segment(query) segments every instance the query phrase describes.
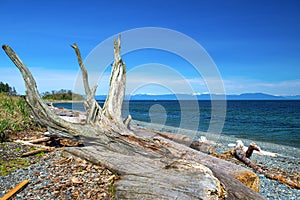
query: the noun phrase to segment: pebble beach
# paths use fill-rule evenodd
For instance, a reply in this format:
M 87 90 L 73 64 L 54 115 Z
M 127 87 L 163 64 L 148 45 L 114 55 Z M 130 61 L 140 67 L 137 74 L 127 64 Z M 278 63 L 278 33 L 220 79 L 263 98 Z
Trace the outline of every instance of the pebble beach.
M 19 169 L 6 176 L 0 176 L 0 197 L 4 196 L 8 191 L 24 180 L 29 180 L 29 184 L 20 192 L 15 195 L 12 199 L 24 199 L 28 200 L 30 199 L 34 200 L 43 199 L 63 199 L 67 200 L 76 199 L 113 199 L 113 182 L 118 177 L 103 166 L 97 166 L 80 159 L 72 156 L 62 151 L 55 151 L 42 155 L 37 162 L 31 164 L 27 167 Z M 14 144 L 7 144 L 14 148 L 20 148 L 19 153 L 26 152 L 26 149 L 19 144 Z

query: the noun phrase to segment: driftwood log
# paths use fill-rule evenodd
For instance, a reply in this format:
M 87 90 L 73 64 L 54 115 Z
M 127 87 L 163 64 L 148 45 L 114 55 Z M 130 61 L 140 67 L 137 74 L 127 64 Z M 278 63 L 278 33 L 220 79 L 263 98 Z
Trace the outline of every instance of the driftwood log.
M 79 49 L 76 44 L 72 45 L 76 53 L 82 74 L 86 97 L 85 105 L 87 114 L 86 124 L 71 123 L 54 114 L 42 100 L 37 89 L 36 83 L 31 73 L 12 49 L 8 45 L 3 45 L 3 49 L 20 71 L 26 84 L 26 100 L 36 120 L 43 125 L 47 126 L 50 137 L 66 138 L 83 142 L 86 147 L 66 148 L 66 151 L 97 164 L 104 164 L 111 170 L 118 174 L 121 178 L 115 185 L 115 195 L 117 199 L 265 199 L 249 187 L 259 190 L 259 179 L 256 174 L 244 168 L 223 160 L 208 155 L 148 130 L 129 125 L 130 116 L 123 122 L 121 110 L 125 93 L 126 75 L 126 67 L 121 57 L 120 50 L 120 36 L 114 43 L 114 60 L 110 82 L 110 89 L 103 107 L 98 104 L 94 98 L 97 86 L 90 88 L 88 80 L 88 73 L 83 64 Z
M 275 173 L 269 172 L 266 170 L 264 170 L 259 166 L 253 162 L 250 158 L 254 150 L 259 151 L 261 151 L 260 147 L 258 146 L 253 142 L 251 142 L 246 152 L 244 151 L 244 147 L 245 147 L 242 141 L 238 140 L 236 145 L 234 149 L 233 150 L 233 155 L 240 161 L 246 165 L 251 168 L 256 172 L 263 175 L 268 178 L 272 180 L 275 180 L 292 188 L 299 189 L 300 189 L 300 182 L 297 178 L 293 176 L 289 177 L 284 174 L 286 173 Z
M 29 180 L 24 180 L 12 189 L 1 198 L 1 200 L 6 200 L 10 199 L 14 196 L 21 190 L 29 183 Z

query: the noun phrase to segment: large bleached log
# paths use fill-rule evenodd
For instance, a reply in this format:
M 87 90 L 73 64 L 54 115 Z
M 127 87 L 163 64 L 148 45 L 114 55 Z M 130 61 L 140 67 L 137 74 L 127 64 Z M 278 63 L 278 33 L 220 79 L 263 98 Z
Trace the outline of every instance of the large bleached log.
M 214 168 L 216 172 L 223 171 L 228 175 L 241 182 L 253 190 L 258 192 L 260 185 L 260 181 L 257 175 L 251 171 L 245 170 L 245 168 L 233 164 L 219 159 L 214 159 L 216 158 L 203 154 L 197 156 L 202 162 L 204 164 L 210 168 L 210 169 Z M 154 137 L 157 135 L 175 142 L 205 153 L 212 153 L 215 145 L 218 145 L 212 141 L 209 141 L 202 137 L 198 141 L 193 140 L 187 136 L 179 134 L 175 134 L 171 133 L 154 131 L 151 134 L 149 130 L 145 130 L 143 131 L 139 131 L 139 133 L 142 133 L 145 137 L 149 136 Z M 258 148 L 253 142 L 253 150 Z M 248 153 L 250 157 L 252 153 L 250 149 Z
M 230 185 L 238 180 L 243 183 L 246 187 L 242 193 L 244 192 L 245 194 L 249 192 L 252 193 L 249 189 L 250 188 L 255 191 L 259 191 L 260 181 L 257 175 L 251 171 L 245 168 L 227 161 L 208 155 L 205 153 L 197 151 L 191 148 L 184 144 L 180 144 L 161 136 L 161 135 L 156 133 L 158 132 L 145 129 L 139 129 L 136 127 L 131 127 L 137 135 L 142 135 L 147 138 L 151 138 L 161 144 L 172 152 L 172 155 L 176 155 L 176 156 L 187 160 L 191 160 L 196 161 L 206 166 L 212 170 L 215 176 L 220 177 L 221 182 L 225 184 L 225 188 L 229 189 L 227 191 L 229 195 L 238 195 L 238 189 L 236 192 L 235 189 L 231 190 L 228 188 L 237 188 Z
M 9 46 L 3 45 L 4 50 L 20 71 L 24 79 L 26 87 L 26 100 L 38 122 L 48 127 L 49 136 L 63 137 L 83 141 L 86 147 L 76 148 L 67 148 L 68 152 L 98 164 L 103 164 L 113 171 L 119 174 L 121 178 L 116 184 L 116 197 L 122 199 L 264 199 L 260 195 L 247 187 L 238 180 L 242 174 L 251 172 L 243 168 L 236 167 L 232 164 L 210 156 L 158 135 L 151 135 L 151 131 L 134 128 L 129 129 L 128 120 L 125 120 L 126 126 L 120 117 L 126 82 L 126 67 L 120 56 L 120 36 L 114 44 L 114 62 L 110 82 L 110 88 L 108 97 L 102 109 L 94 99 L 95 89 L 90 89 L 88 85 L 88 75 L 82 62 L 81 56 L 77 45 L 72 46 L 75 50 L 83 76 L 83 82 L 87 98 L 85 102 L 87 109 L 87 119 L 85 124 L 71 123 L 55 115 L 42 100 L 37 89 L 35 80 L 26 66 Z
M 121 179 L 115 184 L 116 198 L 119 199 L 200 199 L 225 199 L 225 190 L 218 179 L 213 176 L 212 171 L 197 162 L 192 162 L 177 158 L 169 159 L 158 152 L 146 152 L 142 149 L 132 149 L 129 154 L 128 151 L 123 153 L 115 151 L 108 151 L 106 147 L 99 145 L 93 145 L 80 148 L 68 148 L 67 151 L 77 156 L 82 157 L 96 164 L 105 163 L 107 167 L 113 170 L 121 176 Z

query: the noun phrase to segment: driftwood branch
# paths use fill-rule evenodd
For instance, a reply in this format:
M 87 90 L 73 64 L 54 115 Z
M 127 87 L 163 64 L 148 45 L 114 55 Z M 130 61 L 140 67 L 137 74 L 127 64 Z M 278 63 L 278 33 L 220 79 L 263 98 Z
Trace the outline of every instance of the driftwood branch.
M 35 144 L 39 143 L 46 142 L 50 141 L 52 139 L 49 137 L 42 137 L 44 138 L 40 138 L 28 141 L 30 143 Z
M 110 80 L 110 86 L 108 95 L 106 100 L 104 104 L 104 112 L 105 116 L 111 119 L 116 123 L 121 124 L 123 124 L 122 115 L 122 106 L 125 94 L 126 74 L 126 66 L 124 62 L 122 61 L 120 53 L 121 44 L 120 43 L 120 34 L 117 41 L 114 41 L 114 61 L 112 69 L 112 72 Z
M 249 188 L 259 188 L 259 179 L 254 173 L 242 167 L 205 154 L 175 141 L 161 136 L 151 131 L 130 126 L 130 131 L 128 128 L 129 118 L 123 122 L 121 110 L 125 93 L 126 75 L 126 67 L 121 58 L 120 49 L 120 36 L 114 43 L 114 59 L 108 96 L 102 109 L 92 97 L 97 89 L 90 90 L 88 83 L 88 74 L 84 67 L 77 44 L 72 46 L 75 50 L 82 73 L 85 90 L 87 94 L 86 105 L 88 105 L 87 124 L 79 124 L 71 123 L 55 115 L 43 101 L 38 93 L 35 81 L 29 70 L 9 46 L 3 45 L 4 50 L 23 75 L 26 87 L 26 100 L 38 122 L 48 127 L 49 136 L 64 137 L 84 142 L 85 147 L 77 148 L 67 148 L 68 152 L 88 160 L 96 164 L 103 164 L 122 177 L 116 184 L 116 197 L 123 199 L 238 199 L 262 199 L 264 198 Z
M 109 93 L 102 109 L 94 97 L 97 87 L 97 85 L 90 89 L 88 81 L 88 74 L 86 69 L 82 61 L 81 54 L 78 47 L 75 43 L 71 46 L 75 51 L 82 74 L 83 79 L 83 83 L 85 90 L 86 95 L 86 99 L 85 103 L 87 112 L 87 117 L 86 122 L 91 125 L 101 127 L 105 127 L 119 133 L 119 134 L 132 135 L 127 126 L 130 121 L 123 121 L 128 124 L 124 125 L 122 118 L 122 106 L 125 94 L 126 74 L 126 66 L 121 58 L 120 51 L 120 35 L 117 41 L 114 41 L 114 60 L 112 72 L 110 80 L 110 88 Z
M 21 143 L 20 144 L 32 147 L 44 149 L 46 151 L 52 151 L 56 148 L 54 147 L 50 147 L 42 145 L 30 143 L 29 141 L 18 140 L 14 141 L 17 143 Z
M 131 115 L 128 115 L 126 119 L 124 120 L 124 124 L 128 129 L 130 124 L 130 123 L 132 119 Z
M 250 158 L 252 155 L 254 151 L 260 151 L 259 145 L 258 147 L 254 142 L 251 142 L 245 154 L 246 158 Z
M 83 83 L 85 90 L 85 94 L 87 95 L 87 99 L 89 99 L 89 97 L 93 97 L 92 94 L 91 90 L 90 89 L 88 78 L 88 74 L 86 69 L 83 63 L 80 51 L 76 43 L 74 43 L 74 44 L 70 46 L 74 49 L 77 56 L 78 61 L 80 69 L 81 69 L 83 79 Z
M 233 151 L 236 158 L 243 163 L 254 170 L 256 172 L 260 174 L 262 174 L 266 177 L 272 180 L 275 180 L 281 183 L 293 188 L 300 189 L 300 183 L 297 179 L 289 178 L 288 179 L 286 175 L 282 175 L 285 173 L 279 173 L 275 174 L 264 170 L 259 166 L 254 163 L 250 158 L 254 150 L 259 151 L 261 151 L 260 147 L 258 146 L 253 142 L 251 142 L 245 153 L 244 149 L 244 145 L 242 141 L 238 140 L 236 145 Z M 273 154 L 268 154 L 271 155 Z
M 10 199 L 21 190 L 29 183 L 29 180 L 25 180 L 23 181 L 19 184 L 16 186 L 1 198 L 1 200 L 6 200 Z
M 234 154 L 236 158 L 245 164 L 250 167 L 257 172 L 261 174 L 263 173 L 263 170 L 258 166 L 251 160 L 249 159 L 254 149 L 252 151 L 253 145 L 250 145 L 249 151 L 245 152 L 244 153 L 243 147 L 244 147 L 243 143 L 239 140 L 238 140 L 237 144 L 234 149 Z
M 22 75 L 25 82 L 26 88 L 26 100 L 31 109 L 34 116 L 36 120 L 41 124 L 52 128 L 53 129 L 59 130 L 64 132 L 68 132 L 67 137 L 75 139 L 78 138 L 78 134 L 77 130 L 82 129 L 81 127 L 75 124 L 67 122 L 55 115 L 43 101 L 41 98 L 37 89 L 36 83 L 32 75 L 28 69 L 25 65 L 12 49 L 6 45 L 1 46 L 12 61 L 20 71 Z
M 213 149 L 216 144 L 216 143 L 207 140 L 206 137 L 201 136 L 199 140 L 193 140 L 187 136 L 185 135 L 170 133 L 165 132 L 161 132 L 155 131 L 156 134 L 168 139 L 184 145 L 192 148 L 193 149 L 206 153 L 210 153 Z
M 83 63 L 80 51 L 75 42 L 71 47 L 75 50 L 75 51 L 82 74 L 83 80 L 83 84 L 85 89 L 86 99 L 85 103 L 86 107 L 87 115 L 86 123 L 94 125 L 99 118 L 99 117 L 97 116 L 102 114 L 102 109 L 99 104 L 98 104 L 94 98 L 95 93 L 97 88 L 97 85 L 92 88 L 92 91 L 90 88 L 88 78 L 88 74 L 86 69 Z

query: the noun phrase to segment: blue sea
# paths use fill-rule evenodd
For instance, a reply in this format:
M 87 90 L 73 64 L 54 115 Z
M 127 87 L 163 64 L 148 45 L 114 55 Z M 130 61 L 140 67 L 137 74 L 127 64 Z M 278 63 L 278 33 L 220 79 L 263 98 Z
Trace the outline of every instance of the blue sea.
M 223 128 L 221 134 L 235 137 L 284 145 L 300 148 L 300 101 L 292 100 L 240 100 L 226 101 L 226 115 Z M 129 113 L 134 120 L 164 125 L 174 127 L 178 127 L 186 129 L 203 131 L 204 132 L 208 131 L 212 118 L 217 119 L 214 123 L 220 123 L 216 116 L 211 116 L 212 112 L 212 102 L 203 100 L 199 101 L 142 101 L 125 101 L 123 107 L 124 118 Z M 55 103 L 54 105 L 58 107 L 64 107 L 70 109 L 83 110 L 83 103 Z M 98 103 L 103 106 L 103 101 Z M 222 121 L 222 116 L 219 120 Z

